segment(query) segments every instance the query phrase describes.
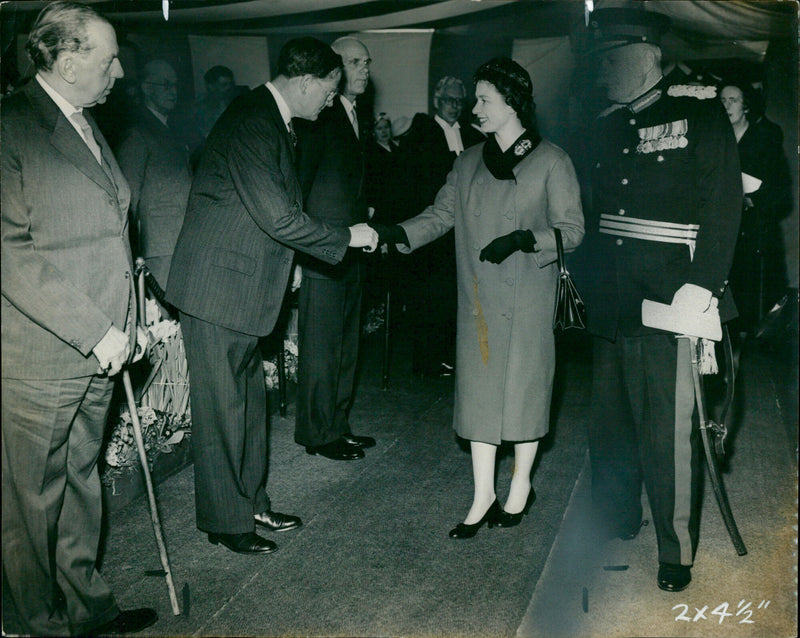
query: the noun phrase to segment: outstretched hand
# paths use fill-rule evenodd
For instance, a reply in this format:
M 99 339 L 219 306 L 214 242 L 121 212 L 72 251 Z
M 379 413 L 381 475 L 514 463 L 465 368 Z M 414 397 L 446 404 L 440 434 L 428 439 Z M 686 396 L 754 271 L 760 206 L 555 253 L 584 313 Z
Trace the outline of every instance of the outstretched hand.
M 369 225 L 379 234 L 379 242 L 382 244 L 390 244 L 388 245 L 402 244 L 409 245 L 408 238 L 404 229 L 398 225 L 385 225 L 373 222 L 369 222 Z
M 526 252 L 533 252 L 536 242 L 531 230 L 517 230 L 495 239 L 483 248 L 479 256 L 480 261 L 488 261 L 495 264 L 500 264 L 512 254 L 519 250 Z
M 349 227 L 351 238 L 348 246 L 356 248 L 361 247 L 366 252 L 371 252 L 375 250 L 378 244 L 378 233 L 365 223 L 360 223 Z

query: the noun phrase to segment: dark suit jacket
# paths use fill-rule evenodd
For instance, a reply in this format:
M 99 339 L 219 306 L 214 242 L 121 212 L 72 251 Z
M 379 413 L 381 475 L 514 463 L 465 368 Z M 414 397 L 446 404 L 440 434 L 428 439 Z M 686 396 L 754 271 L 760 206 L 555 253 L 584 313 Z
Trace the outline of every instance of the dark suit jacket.
M 112 324 L 124 331 L 129 317 L 135 317 L 131 259 L 128 240 L 127 213 L 130 195 L 128 185 L 100 131 L 89 114 L 85 113 L 103 153 L 104 162 L 112 178 L 97 162 L 85 142 L 35 79 L 15 94 L 2 100 L 2 371 L 3 377 L 37 379 L 74 378 L 96 374 L 99 363 L 91 351 Z
M 164 125 L 150 110 L 143 106 L 136 112 L 135 123 L 126 133 L 116 153 L 120 165 L 128 181 L 131 191 L 131 218 L 136 239 L 134 249 L 137 255 L 151 260 L 150 267 L 162 287 L 166 285 L 170 259 L 182 225 L 191 185 L 188 150 L 184 141 L 169 127 Z M 164 258 L 157 262 L 152 258 Z
M 323 110 L 315 122 L 299 121 L 295 123 L 298 141 L 297 169 L 307 212 L 313 218 L 341 228 L 367 221 L 367 214 L 364 145 L 355 134 L 341 100 L 337 98 L 332 106 Z M 304 276 L 341 278 L 350 275 L 355 263 L 360 260 L 360 251 L 351 251 L 342 264 L 332 268 L 325 263 L 302 256 L 298 261 L 302 264 Z
M 206 144 L 193 182 L 183 226 L 174 252 L 167 291 L 167 299 L 184 313 L 235 331 L 258 336 L 270 334 L 276 321 L 292 267 L 293 249 L 303 250 L 328 263 L 340 262 L 346 251 L 350 235 L 348 228 L 333 228 L 313 220 L 303 211 L 300 185 L 296 176 L 290 139 L 274 98 L 267 87 L 263 85 L 234 101 L 214 126 Z
M 433 202 L 438 191 L 445 183 L 447 175 L 452 168 L 456 157 L 455 153 L 449 150 L 444 131 L 434 118 L 419 112 L 414 117 L 410 128 L 403 141 L 404 150 L 410 163 L 409 170 L 413 193 L 412 210 L 408 211 L 408 217 L 416 215 Z M 462 142 L 465 149 L 484 140 L 485 136 L 470 126 L 465 125 L 460 127 Z

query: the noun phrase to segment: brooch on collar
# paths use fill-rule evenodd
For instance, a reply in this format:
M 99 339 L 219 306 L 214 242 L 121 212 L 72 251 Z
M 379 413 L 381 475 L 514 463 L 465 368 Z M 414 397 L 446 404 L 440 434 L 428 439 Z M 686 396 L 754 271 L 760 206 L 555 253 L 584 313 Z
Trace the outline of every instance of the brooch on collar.
M 683 85 L 673 85 L 668 88 L 667 93 L 673 97 L 692 97 L 703 100 L 704 99 L 714 99 L 717 95 L 717 91 L 715 86 Z
M 516 144 L 514 148 L 514 155 L 518 156 L 522 156 L 526 153 L 531 150 L 532 146 L 532 142 L 528 139 L 523 139 Z

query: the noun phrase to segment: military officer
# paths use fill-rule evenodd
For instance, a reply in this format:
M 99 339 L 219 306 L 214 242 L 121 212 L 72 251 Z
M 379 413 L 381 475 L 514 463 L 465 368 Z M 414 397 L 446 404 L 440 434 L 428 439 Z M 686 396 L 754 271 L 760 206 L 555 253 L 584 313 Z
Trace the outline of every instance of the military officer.
M 658 586 L 665 591 L 679 591 L 688 586 L 698 538 L 698 483 L 700 463 L 688 340 L 643 325 L 641 308 L 644 298 L 678 306 L 687 313 L 704 313 L 716 296 L 722 322 L 734 317 L 736 312 L 726 285 L 737 235 L 742 201 L 741 180 L 735 138 L 713 87 L 667 85 L 662 76 L 659 38 L 670 22 L 664 15 L 633 9 L 602 9 L 593 13 L 590 31 L 599 78 L 611 104 L 596 118 L 591 181 L 591 210 L 587 219 L 585 245 L 588 266 L 582 284 L 588 313 L 588 329 L 595 338 L 590 443 L 594 507 L 608 537 L 633 538 L 641 525 L 641 481 L 645 484 L 658 540 Z

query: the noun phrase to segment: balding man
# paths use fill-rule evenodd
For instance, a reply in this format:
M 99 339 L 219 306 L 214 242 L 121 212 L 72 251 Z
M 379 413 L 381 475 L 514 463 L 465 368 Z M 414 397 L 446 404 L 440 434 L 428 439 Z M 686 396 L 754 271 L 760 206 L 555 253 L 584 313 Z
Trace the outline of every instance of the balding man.
M 299 357 L 295 440 L 311 454 L 318 454 L 334 460 L 352 460 L 364 457 L 363 448 L 376 445 L 373 438 L 351 434 L 349 414 L 353 399 L 359 342 L 363 265 L 358 253 L 349 253 L 339 265 L 331 266 L 317 259 L 301 258 L 303 277 L 298 303 Z M 332 47 L 342 58 L 344 70 L 339 94 L 330 108 L 324 109 L 316 123 L 298 123 L 298 172 L 308 215 L 333 226 L 343 227 L 368 220 L 365 190 L 364 139 L 356 112 L 356 99 L 366 91 L 371 60 L 367 48 L 358 39 L 346 37 L 333 42 Z
M 157 614 L 149 608 L 121 612 L 96 567 L 102 516 L 102 494 L 97 465 L 116 374 L 126 362 L 132 347 L 135 302 L 127 224 L 129 188 L 107 144 L 87 109 L 105 101 L 116 80 L 123 78 L 114 28 L 89 6 L 55 1 L 42 9 L 31 30 L 26 47 L 36 70 L 35 79 L 2 102 L 2 517 L 3 571 L 21 628 L 9 626 L 4 606 L 3 631 L 41 636 L 97 635 L 138 631 L 156 622 Z
M 170 117 L 176 107 L 178 95 L 178 84 L 175 70 L 165 60 L 152 60 L 144 66 L 139 85 L 143 102 L 135 117 L 135 123 L 127 132 L 117 152 L 117 158 L 131 188 L 131 217 L 136 238 L 135 253 L 142 257 L 162 288 L 166 286 L 173 252 L 182 224 L 191 185 L 191 176 L 188 151 L 185 143 L 171 125 Z

